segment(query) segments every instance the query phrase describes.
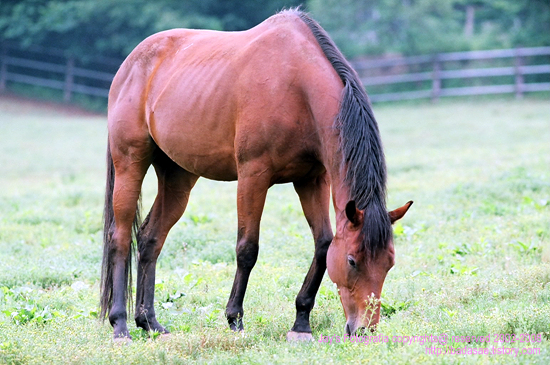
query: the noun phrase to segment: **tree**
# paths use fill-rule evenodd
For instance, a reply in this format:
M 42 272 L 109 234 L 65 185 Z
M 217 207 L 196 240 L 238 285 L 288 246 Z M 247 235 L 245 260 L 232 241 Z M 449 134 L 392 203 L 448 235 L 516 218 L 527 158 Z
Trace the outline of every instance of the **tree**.
M 348 57 L 372 54 L 396 53 L 406 55 L 477 49 L 550 45 L 550 3 L 546 0 L 307 0 L 307 8 L 330 34 Z M 33 44 L 60 48 L 79 58 L 100 54 L 120 58 L 125 56 L 144 38 L 161 30 L 178 27 L 226 30 L 243 30 L 254 26 L 281 9 L 300 5 L 300 0 L 157 0 L 153 1 L 87 0 L 31 0 L 9 1 L 2 0 L 0 7 L 0 40 L 8 40 L 26 46 Z
M 309 7 L 313 14 L 333 37 L 340 47 L 348 57 L 371 54 L 397 53 L 405 55 L 410 55 L 451 51 L 457 51 L 524 46 L 537 46 L 550 45 L 550 3 L 546 0 L 378 0 L 374 1 L 354 0 L 309 0 Z

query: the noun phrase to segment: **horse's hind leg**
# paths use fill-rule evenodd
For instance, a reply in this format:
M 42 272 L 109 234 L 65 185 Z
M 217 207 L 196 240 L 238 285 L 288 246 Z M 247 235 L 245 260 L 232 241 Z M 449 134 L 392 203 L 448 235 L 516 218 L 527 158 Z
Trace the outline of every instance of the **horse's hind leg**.
M 169 333 L 166 329 L 157 322 L 154 309 L 154 296 L 156 263 L 168 233 L 172 226 L 177 222 L 184 212 L 188 201 L 189 194 L 198 177 L 181 168 L 159 150 L 153 163 L 158 179 L 158 193 L 150 212 L 140 228 L 138 235 L 138 256 L 136 306 L 135 317 L 136 325 L 147 331 L 156 331 L 160 333 Z
M 315 251 L 313 260 L 310 268 L 304 281 L 301 289 L 296 299 L 296 319 L 291 331 L 287 335 L 287 340 L 291 341 L 298 340 L 311 340 L 310 313 L 314 305 L 316 295 L 320 285 L 326 269 L 326 255 L 333 236 L 329 218 L 329 184 L 326 175 L 324 174 L 311 181 L 306 182 L 294 183 L 295 189 L 299 196 L 303 210 L 314 237 L 315 245 Z
M 128 140 L 119 136 L 110 135 L 110 154 L 115 169 L 112 196 L 113 220 L 105 225 L 109 227 L 106 255 L 104 262 L 106 272 L 103 285 L 102 302 L 103 311 L 109 309 L 109 320 L 114 330 L 114 338 L 130 338 L 127 326 L 127 315 L 126 304 L 128 297 L 127 287 L 131 264 L 131 254 L 132 228 L 136 215 L 141 188 L 143 180 L 151 161 L 153 146 L 148 138 Z M 126 136 L 131 135 L 130 130 L 126 130 Z

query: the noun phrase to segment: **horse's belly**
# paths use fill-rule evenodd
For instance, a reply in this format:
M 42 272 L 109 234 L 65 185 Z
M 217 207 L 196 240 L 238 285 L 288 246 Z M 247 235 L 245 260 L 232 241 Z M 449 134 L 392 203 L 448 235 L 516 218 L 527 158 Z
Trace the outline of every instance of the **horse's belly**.
M 155 140 L 159 147 L 164 153 L 181 167 L 187 171 L 199 176 L 214 180 L 225 181 L 232 181 L 237 179 L 237 170 L 233 148 L 222 144 L 214 144 L 207 138 L 197 136 L 186 138 L 174 133 L 171 137 L 156 139 Z
M 220 152 L 206 155 L 204 154 L 193 154 L 191 150 L 190 153 L 181 153 L 174 158 L 174 161 L 184 169 L 192 173 L 209 179 L 221 181 L 230 181 L 237 180 L 237 170 L 235 161 L 233 156 L 225 152 Z
M 211 105 L 206 104 L 204 95 L 213 95 L 204 91 L 189 94 L 186 89 L 178 90 L 182 84 L 173 86 L 174 92 L 164 94 L 156 100 L 155 106 L 148 119 L 149 132 L 159 147 L 174 161 L 184 169 L 199 176 L 215 180 L 228 181 L 237 180 L 237 169 L 235 160 L 234 141 L 234 125 L 230 103 L 215 97 L 211 97 Z

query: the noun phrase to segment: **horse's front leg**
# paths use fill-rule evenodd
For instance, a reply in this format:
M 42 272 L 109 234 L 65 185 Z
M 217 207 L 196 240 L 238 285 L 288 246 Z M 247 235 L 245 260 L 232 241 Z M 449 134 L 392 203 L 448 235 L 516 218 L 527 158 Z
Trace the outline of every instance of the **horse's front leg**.
M 299 196 L 305 216 L 312 231 L 315 243 L 315 251 L 313 260 L 310 268 L 304 281 L 301 289 L 296 299 L 296 319 L 294 325 L 287 335 L 287 341 L 300 341 L 313 339 L 311 332 L 310 321 L 310 314 L 315 302 L 315 298 L 326 269 L 326 255 L 333 236 L 329 218 L 329 205 L 330 201 L 329 192 L 330 187 L 325 173 L 324 174 L 307 182 L 294 183 L 294 187 Z
M 258 247 L 260 221 L 268 188 L 269 188 L 271 175 L 265 171 L 265 165 L 257 164 L 258 169 L 254 169 L 254 166 L 246 166 L 249 168 L 239 170 L 239 176 L 237 198 L 238 220 L 238 236 L 236 250 L 237 269 L 229 300 L 226 309 L 226 315 L 230 328 L 234 331 L 241 331 L 244 329 L 243 322 L 243 302 L 250 274 L 257 260 L 259 245 Z

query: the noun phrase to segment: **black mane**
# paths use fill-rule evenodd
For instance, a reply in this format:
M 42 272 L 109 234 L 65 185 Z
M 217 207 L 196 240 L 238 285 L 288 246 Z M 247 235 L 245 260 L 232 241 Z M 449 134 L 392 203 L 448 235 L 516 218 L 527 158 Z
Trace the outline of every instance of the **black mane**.
M 380 250 L 386 248 L 392 235 L 391 223 L 386 208 L 386 165 L 379 130 L 366 92 L 358 76 L 323 28 L 305 13 L 295 9 L 295 13 L 309 27 L 328 60 L 332 65 L 344 84 L 339 113 L 336 118 L 334 126 L 339 131 L 340 139 L 340 151 L 342 155 L 341 169 L 345 174 L 345 181 L 350 191 L 350 199 L 354 200 L 358 209 L 363 210 L 365 215 L 363 229 L 365 249 L 374 255 Z

